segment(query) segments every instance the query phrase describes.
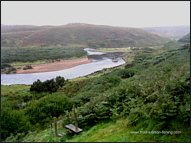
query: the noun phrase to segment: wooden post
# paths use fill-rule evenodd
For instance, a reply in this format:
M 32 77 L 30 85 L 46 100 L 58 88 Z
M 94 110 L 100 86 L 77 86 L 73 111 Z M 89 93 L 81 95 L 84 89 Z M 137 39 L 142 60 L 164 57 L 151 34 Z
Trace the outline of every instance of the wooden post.
M 78 131 L 78 127 L 77 116 L 75 112 L 75 108 L 73 104 L 74 111 L 75 123 L 75 127 L 76 133 Z
M 54 117 L 54 121 L 55 129 L 55 136 L 57 136 L 57 121 L 56 117 Z
M 52 124 L 50 124 L 50 129 L 52 133 Z

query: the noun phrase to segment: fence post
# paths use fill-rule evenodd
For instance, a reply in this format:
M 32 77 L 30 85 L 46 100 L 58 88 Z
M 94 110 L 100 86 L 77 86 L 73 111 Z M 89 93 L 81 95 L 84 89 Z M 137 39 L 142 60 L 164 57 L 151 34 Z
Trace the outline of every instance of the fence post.
M 55 129 L 55 136 L 57 136 L 57 121 L 56 117 L 54 117 L 54 121 Z
M 77 116 L 75 112 L 75 108 L 73 104 L 74 111 L 75 123 L 75 127 L 76 133 L 78 131 L 78 127 Z
M 51 133 L 52 131 L 52 124 L 51 122 L 50 127 Z

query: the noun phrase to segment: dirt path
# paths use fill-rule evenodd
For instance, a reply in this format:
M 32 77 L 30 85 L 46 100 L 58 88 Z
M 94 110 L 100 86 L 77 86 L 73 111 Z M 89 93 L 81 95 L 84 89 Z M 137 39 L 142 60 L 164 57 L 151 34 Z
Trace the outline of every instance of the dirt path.
M 92 61 L 87 58 L 78 58 L 80 59 L 69 60 L 65 60 L 58 62 L 51 63 L 41 64 L 32 64 L 33 69 L 29 69 L 25 70 L 21 69 L 17 69 L 17 74 L 22 73 L 22 74 L 25 73 L 34 73 L 45 72 L 56 71 L 68 69 L 79 65 L 86 64 L 91 62 Z M 15 66 L 15 68 L 21 67 L 22 68 L 26 66 Z

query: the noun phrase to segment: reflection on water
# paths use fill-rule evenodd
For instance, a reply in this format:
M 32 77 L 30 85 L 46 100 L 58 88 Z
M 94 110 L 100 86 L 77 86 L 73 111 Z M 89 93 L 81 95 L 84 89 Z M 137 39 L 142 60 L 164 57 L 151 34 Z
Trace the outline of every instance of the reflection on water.
M 65 78 L 66 79 L 70 79 L 78 77 L 87 75 L 99 70 L 101 70 L 104 68 L 108 68 L 117 66 L 125 63 L 125 61 L 124 60 L 120 58 L 120 56 L 122 53 L 123 52 L 109 53 L 97 52 L 93 52 L 91 48 L 87 48 L 83 50 L 86 50 L 88 53 L 88 58 L 91 59 L 91 63 L 80 65 L 69 69 L 57 71 L 47 72 L 36 73 L 22 74 L 1 74 L 1 84 L 5 85 L 16 84 L 31 84 L 38 79 L 39 79 L 42 81 L 44 81 L 48 79 L 56 78 L 56 76 L 61 76 Z M 114 56 L 118 61 L 119 62 L 113 62 L 112 60 Z
M 104 52 L 93 52 L 93 48 L 85 48 L 84 50 L 88 52 L 88 55 L 102 55 L 106 53 Z

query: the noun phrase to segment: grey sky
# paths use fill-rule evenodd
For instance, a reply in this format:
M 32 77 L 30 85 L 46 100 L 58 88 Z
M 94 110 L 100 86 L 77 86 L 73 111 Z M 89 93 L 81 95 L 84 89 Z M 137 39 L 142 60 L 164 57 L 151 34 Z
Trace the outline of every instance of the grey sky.
M 23 1 L 1 1 L 1 23 L 9 25 L 64 25 L 70 23 L 75 23 L 75 22 L 92 24 L 101 25 L 122 26 L 129 27 L 150 27 L 167 26 L 190 25 L 190 1 L 179 1 L 157 2 L 153 1 L 153 2 L 148 1 L 144 2 L 122 1 L 63 1 Z

